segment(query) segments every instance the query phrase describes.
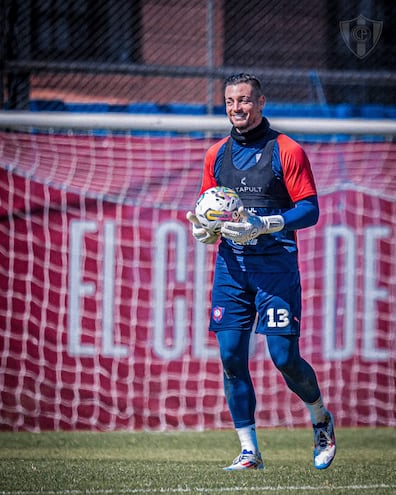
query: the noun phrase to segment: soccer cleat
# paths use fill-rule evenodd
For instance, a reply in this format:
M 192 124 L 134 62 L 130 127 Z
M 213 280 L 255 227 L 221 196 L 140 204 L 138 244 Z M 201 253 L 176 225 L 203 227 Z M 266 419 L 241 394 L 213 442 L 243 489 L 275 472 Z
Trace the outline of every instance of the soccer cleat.
M 235 458 L 233 463 L 229 466 L 222 469 L 231 471 L 235 470 L 260 469 L 264 469 L 264 466 L 260 452 L 258 452 L 255 454 L 251 451 L 243 450 L 239 456 Z
M 328 411 L 325 422 L 313 425 L 314 433 L 314 467 L 317 469 L 325 469 L 329 467 L 335 457 L 336 451 L 336 442 L 334 430 L 334 420 L 332 414 Z

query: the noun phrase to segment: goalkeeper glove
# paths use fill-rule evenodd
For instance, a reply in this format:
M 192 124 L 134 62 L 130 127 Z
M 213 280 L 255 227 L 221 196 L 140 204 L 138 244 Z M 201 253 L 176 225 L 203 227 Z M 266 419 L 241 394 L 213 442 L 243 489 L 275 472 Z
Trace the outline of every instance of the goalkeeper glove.
M 257 216 L 246 211 L 242 207 L 240 210 L 241 222 L 225 222 L 221 230 L 221 234 L 226 238 L 231 240 L 236 243 L 240 244 L 244 244 L 262 234 L 269 234 L 280 231 L 284 228 L 284 220 L 281 215 Z
M 218 240 L 220 236 L 220 232 L 215 233 L 202 227 L 202 226 L 196 216 L 196 215 L 189 211 L 185 217 L 191 222 L 192 226 L 192 233 L 195 239 L 203 243 L 208 244 L 214 244 Z

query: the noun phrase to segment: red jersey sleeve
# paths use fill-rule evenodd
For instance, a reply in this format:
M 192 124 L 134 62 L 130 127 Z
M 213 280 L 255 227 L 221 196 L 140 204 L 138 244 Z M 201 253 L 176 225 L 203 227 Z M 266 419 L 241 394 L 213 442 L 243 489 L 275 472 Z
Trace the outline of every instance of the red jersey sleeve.
M 317 191 L 310 163 L 306 153 L 300 145 L 292 139 L 284 134 L 280 134 L 277 139 L 280 155 L 280 160 L 283 172 L 284 181 L 289 194 L 294 203 L 298 201 L 317 194 Z
M 202 181 L 200 190 L 199 195 L 208 189 L 214 187 L 218 185 L 214 175 L 214 170 L 217 154 L 222 145 L 227 141 L 228 137 L 221 140 L 210 147 L 206 153 L 204 160 L 204 164 Z

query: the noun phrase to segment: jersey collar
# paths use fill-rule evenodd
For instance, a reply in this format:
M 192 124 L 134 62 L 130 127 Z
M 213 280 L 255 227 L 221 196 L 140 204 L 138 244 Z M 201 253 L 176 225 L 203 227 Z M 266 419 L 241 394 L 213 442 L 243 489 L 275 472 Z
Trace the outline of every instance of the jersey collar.
M 265 135 L 268 131 L 269 127 L 269 122 L 264 116 L 262 120 L 258 126 L 251 130 L 246 133 L 241 134 L 232 126 L 231 132 L 231 136 L 234 140 L 243 145 L 246 144 L 250 144 L 257 141 L 261 140 Z

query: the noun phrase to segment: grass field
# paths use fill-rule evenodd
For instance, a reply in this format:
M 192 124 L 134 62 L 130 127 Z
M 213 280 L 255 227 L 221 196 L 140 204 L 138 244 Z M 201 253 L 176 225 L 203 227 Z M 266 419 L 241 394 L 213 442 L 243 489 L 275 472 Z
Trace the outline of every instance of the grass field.
M 238 453 L 238 443 L 234 431 L 157 433 L 137 432 L 93 433 L 89 432 L 23 433 L 0 433 L 0 495 L 86 495 L 168 494 L 191 493 L 216 495 L 267 494 L 322 494 L 326 495 L 371 494 L 385 495 L 396 494 L 396 429 L 387 428 L 369 429 L 337 429 L 338 452 L 335 460 L 330 468 L 324 471 L 316 471 L 312 465 L 312 432 L 307 429 L 272 429 L 259 431 L 259 438 L 266 467 L 264 471 L 227 472 L 222 470 Z

